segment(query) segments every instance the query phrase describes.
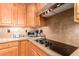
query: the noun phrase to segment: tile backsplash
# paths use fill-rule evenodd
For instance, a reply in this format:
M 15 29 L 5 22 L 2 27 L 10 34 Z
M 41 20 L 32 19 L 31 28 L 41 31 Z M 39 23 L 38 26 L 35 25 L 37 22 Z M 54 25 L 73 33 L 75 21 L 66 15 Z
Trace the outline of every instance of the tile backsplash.
M 16 33 L 18 33 L 25 36 L 26 38 L 27 34 L 26 30 L 29 31 L 33 29 L 29 28 L 11 28 L 5 27 L 7 28 L 2 27 L 4 28 L 0 28 L 0 38 L 12 38 L 12 35 Z

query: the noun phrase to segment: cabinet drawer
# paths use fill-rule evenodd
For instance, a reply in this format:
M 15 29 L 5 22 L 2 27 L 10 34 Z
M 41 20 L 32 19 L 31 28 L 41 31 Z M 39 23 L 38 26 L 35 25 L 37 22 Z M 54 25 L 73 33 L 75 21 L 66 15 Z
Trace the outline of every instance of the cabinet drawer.
M 18 46 L 18 42 L 7 42 L 9 43 L 4 43 L 0 44 L 0 50 L 3 49 L 11 47 Z

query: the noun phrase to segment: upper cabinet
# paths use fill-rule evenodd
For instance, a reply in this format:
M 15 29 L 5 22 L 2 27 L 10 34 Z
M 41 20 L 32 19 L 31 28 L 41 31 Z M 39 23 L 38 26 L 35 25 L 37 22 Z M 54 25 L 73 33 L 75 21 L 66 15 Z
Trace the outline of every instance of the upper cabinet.
M 38 4 L 30 3 L 32 4 L 27 4 L 27 18 L 26 16 L 27 20 L 26 22 L 28 27 L 37 27 L 46 26 L 46 20 L 40 16 L 39 17 L 38 13 L 45 5 L 42 4 L 42 5 L 39 3 L 40 4 L 36 3 Z M 39 6 L 40 6 L 40 7 L 39 8 Z
M 36 5 L 37 7 L 36 11 L 37 9 L 37 12 L 43 11 L 41 10 L 48 4 L 46 3 L 37 3 Z
M 4 3 L 0 4 L 0 25 L 3 26 L 26 26 L 26 4 L 17 4 L 7 3 Z
M 46 3 L 38 3 L 36 4 L 35 5 L 35 9 L 36 7 L 35 12 L 35 19 L 36 27 L 42 27 L 48 25 L 45 23 L 47 23 L 45 18 L 44 18 L 37 14 L 41 11 L 42 11 L 42 9 L 48 4 Z M 39 6 L 40 6 L 40 7 L 39 8 Z
M 79 3 L 75 3 L 74 6 L 74 20 L 75 22 L 79 22 Z
M 38 14 L 39 11 L 41 11 L 41 9 L 47 4 L 43 3 L 36 3 L 38 4 L 34 3 L 26 3 L 28 4 L 20 3 L 1 3 L 0 6 L 0 26 L 24 26 L 33 27 L 37 27 L 46 26 L 46 20 L 42 17 L 39 15 Z
M 34 27 L 35 26 L 34 22 L 35 16 L 35 5 L 31 3 L 32 4 L 27 4 L 27 18 L 26 16 L 27 20 L 26 23 L 27 21 L 27 26 L 30 27 Z
M 13 9 L 12 11 L 13 4 L 0 4 L 0 25 L 2 26 L 3 25 L 7 25 L 5 26 L 9 25 L 13 25 L 10 23 L 12 22 L 11 19 L 13 18 L 12 15 Z
M 26 26 L 26 4 L 22 4 L 18 3 L 20 4 L 14 4 L 14 9 L 13 16 L 13 20 L 16 20 L 13 22 L 18 26 Z M 16 22 L 17 23 L 15 23 L 15 22 Z

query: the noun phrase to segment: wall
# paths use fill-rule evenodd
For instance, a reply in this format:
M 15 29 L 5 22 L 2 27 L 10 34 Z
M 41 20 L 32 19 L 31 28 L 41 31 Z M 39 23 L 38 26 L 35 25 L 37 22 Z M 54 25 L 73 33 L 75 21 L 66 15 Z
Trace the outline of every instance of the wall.
M 74 9 L 69 9 L 71 10 L 68 10 L 64 12 L 57 14 L 48 18 L 47 17 L 47 22 L 48 26 L 46 27 L 39 28 L 44 30 L 44 34 L 46 34 L 46 37 L 49 39 L 61 42 L 75 46 L 79 47 L 79 23 L 75 23 L 74 20 Z

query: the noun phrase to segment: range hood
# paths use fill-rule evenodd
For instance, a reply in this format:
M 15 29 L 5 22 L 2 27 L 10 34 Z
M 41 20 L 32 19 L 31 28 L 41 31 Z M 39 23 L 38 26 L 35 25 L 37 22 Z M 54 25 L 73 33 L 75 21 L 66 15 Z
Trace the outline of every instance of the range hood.
M 52 2 L 51 4 L 47 4 L 42 10 L 39 14 L 40 15 L 43 17 L 47 17 L 52 16 L 58 13 L 62 12 L 66 10 L 74 7 L 74 4 L 72 3 L 55 3 L 53 4 Z

